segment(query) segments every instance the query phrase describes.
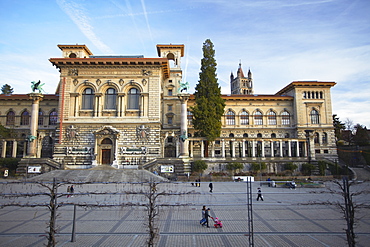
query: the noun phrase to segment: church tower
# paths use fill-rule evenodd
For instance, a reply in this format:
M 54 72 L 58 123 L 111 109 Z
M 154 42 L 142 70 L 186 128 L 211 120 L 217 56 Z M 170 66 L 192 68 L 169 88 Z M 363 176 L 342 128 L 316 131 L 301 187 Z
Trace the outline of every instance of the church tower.
M 241 66 L 241 63 L 239 63 L 239 67 L 237 71 L 237 74 L 235 78 L 234 77 L 233 73 L 231 73 L 230 78 L 231 94 L 246 95 L 254 94 L 253 93 L 253 83 L 252 74 L 249 68 L 247 77 L 244 76 L 244 73 Z

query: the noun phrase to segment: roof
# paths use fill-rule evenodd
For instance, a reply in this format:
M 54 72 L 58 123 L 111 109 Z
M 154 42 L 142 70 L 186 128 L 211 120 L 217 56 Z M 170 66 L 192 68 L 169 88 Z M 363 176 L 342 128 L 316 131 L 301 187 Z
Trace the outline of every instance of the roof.
M 181 49 L 181 57 L 185 56 L 184 55 L 184 45 L 182 44 L 157 44 L 157 52 L 159 57 L 161 56 L 160 51 L 160 49 L 166 48 L 169 49 Z
M 273 95 L 265 94 L 267 95 L 259 95 L 255 94 L 251 95 L 227 94 L 222 94 L 221 97 L 226 100 L 291 100 L 295 97 L 291 96 Z M 195 98 L 194 94 L 191 94 L 189 99 L 192 100 L 196 99 Z
M 0 94 L 0 100 L 30 100 L 30 98 L 28 94 L 14 94 L 8 95 L 4 94 Z M 59 99 L 59 96 L 55 94 L 43 94 L 43 100 L 55 100 Z
M 84 49 L 89 55 L 93 55 L 93 54 L 88 48 L 86 45 L 81 45 L 75 44 L 77 45 L 58 45 L 58 46 L 61 50 L 66 49 Z
M 315 81 L 293 81 L 285 87 L 276 93 L 276 95 L 282 95 L 295 88 L 300 87 L 328 87 L 330 88 L 337 84 L 334 82 Z
M 95 57 L 91 58 L 50 58 L 49 60 L 52 64 L 58 68 L 62 66 L 79 65 L 87 66 L 90 65 L 94 66 L 95 65 L 115 65 L 136 66 L 144 66 L 146 65 L 151 66 L 156 65 L 162 67 L 164 71 L 165 77 L 168 78 L 170 70 L 168 60 L 165 58 L 152 58 L 130 57 Z

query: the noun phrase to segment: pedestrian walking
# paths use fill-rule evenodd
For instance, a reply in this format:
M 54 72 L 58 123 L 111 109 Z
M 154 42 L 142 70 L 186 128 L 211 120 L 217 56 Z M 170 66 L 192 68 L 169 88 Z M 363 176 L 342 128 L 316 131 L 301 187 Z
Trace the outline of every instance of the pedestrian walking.
M 205 216 L 206 206 L 204 205 L 201 212 L 202 214 L 202 219 L 200 220 L 200 224 L 203 225 L 204 224 L 206 220 L 205 221 Z
M 261 188 L 258 188 L 257 196 L 258 194 L 257 198 L 257 200 L 258 202 L 260 198 L 263 202 L 264 201 L 263 198 Z
M 211 217 L 209 213 L 210 213 L 210 208 L 209 208 L 205 210 L 205 222 L 203 224 L 204 227 L 206 225 L 208 229 L 209 227 L 209 219 L 207 218 Z
M 71 197 L 73 197 L 74 189 L 73 185 L 70 186 L 70 191 Z
M 213 185 L 211 181 L 209 184 L 209 188 L 211 193 L 213 192 Z
M 70 196 L 70 186 L 68 186 L 67 189 L 67 198 L 71 197 Z

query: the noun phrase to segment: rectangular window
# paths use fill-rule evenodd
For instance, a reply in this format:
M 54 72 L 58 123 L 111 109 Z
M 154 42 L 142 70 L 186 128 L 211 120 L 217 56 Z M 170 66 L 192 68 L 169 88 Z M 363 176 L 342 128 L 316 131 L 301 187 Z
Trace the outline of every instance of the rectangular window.
M 173 94 L 173 93 L 172 89 L 169 89 L 168 92 L 168 96 L 172 96 Z
M 168 105 L 168 111 L 171 112 L 172 110 L 173 105 Z
M 173 123 L 173 117 L 168 117 L 167 120 L 167 124 L 172 125 Z

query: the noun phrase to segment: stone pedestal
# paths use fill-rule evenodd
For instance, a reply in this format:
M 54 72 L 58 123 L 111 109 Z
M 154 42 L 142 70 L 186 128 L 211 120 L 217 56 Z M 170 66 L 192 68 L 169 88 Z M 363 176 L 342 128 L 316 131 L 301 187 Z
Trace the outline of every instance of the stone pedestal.
M 30 126 L 30 133 L 28 145 L 29 145 L 28 152 L 27 156 L 31 158 L 36 158 L 37 156 L 37 135 L 38 125 L 39 107 L 39 103 L 43 98 L 44 96 L 40 93 L 31 93 L 27 95 L 32 99 L 32 108 Z

